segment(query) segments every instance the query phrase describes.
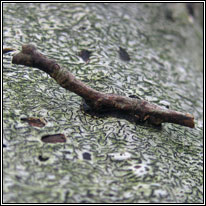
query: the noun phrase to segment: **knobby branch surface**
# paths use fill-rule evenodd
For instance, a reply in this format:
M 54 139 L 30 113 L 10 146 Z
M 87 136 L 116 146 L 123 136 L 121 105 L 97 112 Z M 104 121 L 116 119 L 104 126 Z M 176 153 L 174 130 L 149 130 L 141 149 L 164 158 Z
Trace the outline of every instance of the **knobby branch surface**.
M 58 84 L 64 88 L 70 91 L 75 93 L 83 98 L 88 106 L 93 110 L 97 112 L 112 111 L 125 112 L 137 121 L 142 122 L 148 121 L 147 122 L 153 125 L 160 125 L 164 122 L 173 123 L 189 127 L 194 128 L 194 117 L 190 114 L 186 114 L 161 107 L 157 105 L 148 102 L 148 101 L 135 98 L 131 98 L 114 94 L 106 94 L 95 90 L 91 88 L 78 79 L 67 70 L 63 68 L 53 60 L 49 59 L 38 51 L 36 47 L 32 44 L 22 45 L 22 51 L 17 54 L 13 56 L 12 63 L 37 68 L 45 72 L 55 79 Z

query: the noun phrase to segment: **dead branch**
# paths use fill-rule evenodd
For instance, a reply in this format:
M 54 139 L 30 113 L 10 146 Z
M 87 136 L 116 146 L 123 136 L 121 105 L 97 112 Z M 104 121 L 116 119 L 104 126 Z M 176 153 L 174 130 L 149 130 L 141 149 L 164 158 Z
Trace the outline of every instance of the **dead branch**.
M 63 68 L 53 60 L 48 59 L 46 56 L 37 51 L 36 47 L 30 44 L 22 46 L 22 51 L 17 54 L 13 56 L 12 63 L 37 68 L 45 72 L 55 79 L 58 84 L 64 88 L 70 91 L 75 93 L 80 96 L 85 100 L 86 104 L 96 112 L 113 111 L 125 112 L 133 117 L 136 121 L 143 122 L 147 121 L 151 124 L 156 125 L 160 125 L 164 122 L 173 123 L 189 127 L 194 128 L 194 117 L 190 114 L 186 114 L 167 109 L 154 104 L 149 103 L 148 101 L 135 98 L 131 98 L 114 94 L 106 94 L 95 90 L 91 88 L 79 80 L 67 70 Z

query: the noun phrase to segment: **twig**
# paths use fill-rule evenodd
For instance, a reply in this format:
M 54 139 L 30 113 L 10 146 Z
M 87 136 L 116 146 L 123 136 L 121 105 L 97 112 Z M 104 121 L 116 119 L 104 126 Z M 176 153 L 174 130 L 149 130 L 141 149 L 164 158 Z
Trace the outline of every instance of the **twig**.
M 15 51 L 15 49 L 11 48 L 3 48 L 3 54 L 5 54 L 9 52 Z
M 68 90 L 75 93 L 80 96 L 85 100 L 86 104 L 96 112 L 114 111 L 125 112 L 137 121 L 142 122 L 146 121 L 154 125 L 161 125 L 161 123 L 166 122 L 173 123 L 189 127 L 194 128 L 194 117 L 190 114 L 186 114 L 167 109 L 140 99 L 121 96 L 114 94 L 106 94 L 95 90 L 91 88 L 79 80 L 74 77 L 68 70 L 62 68 L 53 60 L 48 59 L 46 56 L 37 51 L 36 47 L 30 44 L 22 46 L 22 51 L 19 53 L 13 56 L 12 63 L 17 64 L 33 67 L 37 68 L 45 72 L 55 79 L 59 85 Z

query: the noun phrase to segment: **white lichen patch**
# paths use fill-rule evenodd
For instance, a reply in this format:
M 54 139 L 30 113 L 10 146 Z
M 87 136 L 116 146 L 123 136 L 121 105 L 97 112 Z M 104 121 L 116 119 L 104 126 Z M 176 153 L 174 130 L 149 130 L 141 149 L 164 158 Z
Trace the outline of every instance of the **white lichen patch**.
M 147 173 L 151 170 L 149 165 L 147 165 L 149 164 L 145 162 L 139 163 L 133 162 L 131 166 L 130 165 L 128 169 L 132 170 L 135 175 L 139 176 L 143 176 L 147 174 L 149 174 Z
M 121 161 L 122 160 L 126 160 L 131 158 L 131 154 L 127 152 L 119 152 L 117 153 L 109 153 L 108 156 L 113 160 L 117 160 Z

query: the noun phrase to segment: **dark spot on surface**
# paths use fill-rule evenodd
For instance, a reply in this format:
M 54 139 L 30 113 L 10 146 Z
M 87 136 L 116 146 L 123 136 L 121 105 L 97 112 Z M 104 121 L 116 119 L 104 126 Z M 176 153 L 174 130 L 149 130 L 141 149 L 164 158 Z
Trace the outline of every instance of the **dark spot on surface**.
M 85 30 L 86 28 L 86 26 L 83 26 L 78 29 L 82 30 Z
M 119 48 L 119 55 L 121 60 L 125 61 L 129 61 L 130 59 L 130 57 L 126 50 L 120 47 Z
M 41 161 L 46 161 L 50 158 L 49 157 L 45 157 L 41 155 L 39 155 L 38 159 Z
M 79 202 L 81 203 L 90 203 L 86 200 L 82 200 L 82 201 Z
M 63 151 L 64 154 L 71 154 L 71 152 L 69 151 Z
M 161 62 L 156 58 L 153 57 L 150 59 L 160 66 L 161 69 L 164 69 L 164 64 Z
M 3 145 L 4 148 L 8 146 L 4 144 Z
M 109 194 L 105 194 L 106 196 L 113 197 L 115 195 L 110 193 Z
M 66 191 L 64 201 L 63 203 L 67 203 L 70 195 L 71 194 L 70 191 Z
M 87 197 L 91 197 L 90 198 L 94 197 L 94 196 L 89 189 L 87 192 Z
M 173 11 L 170 9 L 165 9 L 165 18 L 170 21 L 173 22 L 175 21 L 173 15 Z
M 88 61 L 90 57 L 92 52 L 87 50 L 81 50 L 81 53 L 80 51 L 79 55 L 86 63 Z
M 23 178 L 21 176 L 17 175 L 15 175 L 15 177 L 17 180 L 21 180 Z
M 84 152 L 83 155 L 83 159 L 87 160 L 91 160 L 91 154 L 87 152 Z
M 187 3 L 186 6 L 187 10 L 190 15 L 194 17 L 195 16 L 194 9 L 194 4 L 192 3 Z
M 140 169 L 141 167 L 142 166 L 138 165 L 133 168 L 137 169 Z
M 31 126 L 41 127 L 44 127 L 46 124 L 45 120 L 42 118 L 29 117 L 27 118 L 21 118 L 21 121 L 29 122 L 27 123 Z
M 41 138 L 42 141 L 46 143 L 62 143 L 66 142 L 66 138 L 64 134 L 55 134 L 53 135 L 46 135 Z
M 129 95 L 130 98 L 134 98 L 141 99 L 139 96 L 135 95 Z

